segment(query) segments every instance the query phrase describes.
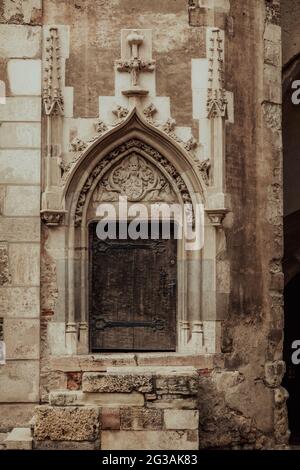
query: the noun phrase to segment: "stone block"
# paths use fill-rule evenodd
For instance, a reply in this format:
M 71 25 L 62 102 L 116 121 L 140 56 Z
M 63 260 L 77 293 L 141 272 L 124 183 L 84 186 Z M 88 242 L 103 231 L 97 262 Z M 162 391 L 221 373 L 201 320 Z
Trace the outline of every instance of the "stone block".
M 6 217 L 1 218 L 0 231 L 0 240 L 8 240 L 11 242 L 40 242 L 40 218 L 38 217 L 26 218 L 28 217 L 18 217 L 14 218 Z
M 64 450 L 66 451 L 75 450 L 73 451 L 82 450 L 91 451 L 100 449 L 100 440 L 96 439 L 98 440 L 92 441 L 75 441 L 77 442 L 69 441 L 54 441 L 48 440 L 42 441 L 34 440 L 33 445 L 34 450 L 56 450 L 60 451 Z
M 185 366 L 189 367 L 192 366 L 197 369 L 212 368 L 213 366 L 213 355 L 189 355 L 181 354 L 159 353 L 152 354 L 150 353 L 146 354 L 142 353 L 137 355 L 137 360 L 138 366 L 169 366 Z
M 39 362 L 31 360 L 19 360 L 17 361 L 9 361 L 0 368 L 0 402 L 5 403 L 11 403 L 18 402 L 31 403 L 39 401 Z
M 179 429 L 184 430 L 194 430 L 198 429 L 199 423 L 199 414 L 198 410 L 164 410 L 164 423 L 166 429 L 179 430 Z
M 9 260 L 9 255 L 8 244 L 6 243 L 0 243 L 0 286 L 6 286 L 11 284 L 11 278 Z
M 265 381 L 266 385 L 272 388 L 275 388 L 280 387 L 281 384 L 286 370 L 286 366 L 284 361 L 276 361 L 272 362 L 267 362 L 265 365 Z
M 86 404 L 92 404 L 97 405 L 103 407 L 125 407 L 132 406 L 130 407 L 140 406 L 144 406 L 144 397 L 142 393 L 133 392 L 131 393 L 100 393 L 83 393 L 83 402 Z
M 101 411 L 101 429 L 104 430 L 119 430 L 120 428 L 120 409 L 108 408 L 103 408 Z
M 1 403 L 0 424 L 0 431 L 6 432 L 10 430 L 14 427 L 24 427 L 28 426 L 29 422 L 33 415 L 35 410 L 36 404 L 29 404 L 25 403 L 17 404 L 19 403 L 9 404 Z
M 11 184 L 40 184 L 40 154 L 39 150 L 28 150 L 12 149 L 10 150 L 0 150 L 0 178 L 2 183 Z
M 0 127 L 0 148 L 7 149 L 13 148 L 15 149 L 22 148 L 23 153 L 25 148 L 38 149 L 41 147 L 41 123 L 25 123 L 21 122 L 17 123 L 13 122 L 3 122 Z M 10 152 L 10 156 L 16 155 L 19 159 L 22 154 L 20 151 L 14 153 Z
M 26 318 L 39 318 L 39 287 L 11 287 L 9 288 L 0 288 L 0 316 L 7 318 L 15 318 L 19 317 Z
M 5 105 L 0 105 L 0 121 L 29 122 L 40 122 L 41 118 L 41 101 L 40 97 L 21 97 L 18 96 L 14 97 L 7 97 Z
M 91 355 L 85 356 L 84 355 L 75 357 L 69 356 L 55 357 L 49 358 L 50 367 L 53 369 L 56 369 L 67 372 L 70 371 L 90 371 L 105 372 L 108 366 L 122 366 L 135 365 L 135 356 L 132 354 L 120 355 L 122 354 L 109 354 L 98 357 L 100 356 L 95 356 Z
M 8 186 L 6 192 L 6 197 L 4 205 L 4 215 L 11 216 L 38 216 L 40 212 L 40 188 L 37 186 Z
M 4 321 L 4 340 L 6 344 L 6 360 L 15 359 L 39 359 L 40 341 L 39 329 L 40 323 L 38 319 L 24 319 L 6 318 Z
M 35 27 L 31 27 L 23 25 L 12 25 L 1 24 L 0 33 L 0 57 L 11 58 L 9 57 L 18 58 L 35 58 L 40 56 L 41 52 L 41 28 L 37 26 Z
M 34 0 L 17 2 L 9 0 L 2 0 L 2 6 L 0 14 L 0 22 L 6 23 L 35 24 L 39 24 L 42 19 L 42 0 Z
M 68 372 L 67 375 L 67 386 L 68 390 L 79 390 L 81 389 L 82 379 L 82 372 Z
M 130 408 L 124 408 L 120 410 L 121 420 L 121 429 L 126 430 L 141 430 L 148 429 L 157 430 L 162 429 L 163 422 L 162 415 L 162 410 L 157 409 L 137 408 L 134 409 Z
M 156 390 L 157 394 L 170 394 L 187 395 L 191 396 L 193 395 L 197 395 L 198 391 L 199 377 L 196 372 L 192 374 L 184 375 L 184 371 L 182 374 L 177 374 L 165 376 L 166 375 L 157 375 L 156 380 Z
M 150 402 L 146 401 L 146 407 L 149 408 L 167 409 L 184 410 L 189 410 L 189 409 L 193 410 L 198 407 L 197 406 L 197 400 L 192 399 L 188 398 L 182 399 L 175 398 L 169 399 L 165 399 L 162 397 L 163 398 L 159 399 Z
M 91 405 L 108 408 L 133 407 L 138 406 L 140 407 L 144 405 L 144 398 L 143 394 L 134 392 L 129 394 L 130 393 L 84 393 L 80 391 L 74 391 L 56 390 L 51 392 L 49 396 L 50 404 L 54 406 L 67 406 L 74 405 L 78 406 Z
M 13 95 L 25 95 L 27 96 L 34 95 L 41 96 L 41 60 L 37 59 L 12 59 L 8 61 L 7 68 L 9 84 L 10 90 Z
M 266 26 L 264 30 L 264 39 L 272 42 L 276 44 L 276 43 L 279 44 L 281 43 L 281 27 L 277 25 L 272 24 L 268 23 L 270 24 L 266 24 Z
M 30 428 L 14 428 L 9 434 L 5 440 L 6 449 L 9 450 L 32 450 L 32 443 L 33 441 Z
M 152 379 L 151 375 L 144 375 L 134 374 L 130 375 L 126 374 L 115 374 L 117 375 L 92 372 L 86 372 L 83 374 L 82 389 L 85 392 L 124 393 L 130 393 L 134 391 L 143 393 L 152 391 L 153 389 Z
M 11 244 L 9 248 L 9 254 L 11 261 L 12 284 L 20 286 L 24 285 L 29 286 L 38 286 L 40 282 L 40 248 L 39 244 L 29 244 L 31 243 L 23 244 Z
M 151 431 L 147 431 L 102 431 L 101 436 L 101 450 L 135 450 L 137 449 L 142 450 L 198 450 L 198 431 Z
M 53 408 L 49 406 L 41 406 L 36 408 L 34 431 L 34 438 L 38 441 L 50 440 L 53 441 L 95 441 L 99 436 L 99 409 L 95 407 L 86 407 L 82 408 L 78 407 L 63 407 Z

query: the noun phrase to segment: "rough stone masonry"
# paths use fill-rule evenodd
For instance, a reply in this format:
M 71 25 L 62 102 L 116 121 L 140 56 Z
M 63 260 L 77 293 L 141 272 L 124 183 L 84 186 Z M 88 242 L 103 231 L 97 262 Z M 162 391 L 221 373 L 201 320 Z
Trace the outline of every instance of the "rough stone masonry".
M 263 449 L 286 448 L 289 436 L 286 406 L 287 392 L 280 386 L 285 369 L 282 359 L 283 335 L 283 275 L 281 94 L 281 50 L 280 1 L 272 0 L 70 0 L 37 0 L 21 1 L 1 0 L 0 5 L 0 77 L 5 88 L 6 102 L 0 106 L 0 316 L 3 321 L 3 340 L 6 346 L 6 363 L 0 366 L 0 433 L 15 432 L 2 447 L 11 448 L 58 449 L 236 449 Z M 201 202 L 205 212 L 204 245 L 198 252 L 188 253 L 178 244 L 176 305 L 169 307 L 174 317 L 174 344 L 171 351 L 141 351 L 136 345 L 135 327 L 122 329 L 122 350 L 92 350 L 90 332 L 103 333 L 103 323 L 92 320 L 89 245 L 89 226 L 97 219 L 95 203 L 100 199 L 113 203 L 116 194 L 134 198 L 142 203 Z M 142 306 L 140 292 L 147 296 L 152 283 L 132 281 L 130 301 Z M 161 311 L 149 312 L 152 328 L 140 330 L 140 334 L 163 334 L 154 328 Z M 120 163 L 133 185 L 129 188 L 113 174 Z M 131 155 L 134 154 L 144 191 L 137 190 Z M 116 289 L 112 281 L 104 296 L 114 306 Z M 129 321 L 124 303 L 118 321 Z M 149 189 L 145 171 L 157 185 Z M 105 326 L 106 339 L 115 331 Z

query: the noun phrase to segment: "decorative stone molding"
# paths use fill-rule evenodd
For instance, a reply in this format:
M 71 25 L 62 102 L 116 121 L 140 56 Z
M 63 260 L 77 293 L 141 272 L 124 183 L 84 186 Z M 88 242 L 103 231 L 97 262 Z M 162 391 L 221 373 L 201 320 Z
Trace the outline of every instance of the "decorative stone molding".
M 74 140 L 70 143 L 70 151 L 75 152 L 82 152 L 87 147 L 87 143 L 80 139 L 76 137 L 76 138 L 72 139 Z
M 224 88 L 224 61 L 223 57 L 224 53 L 223 48 L 223 40 L 221 37 L 220 30 L 217 28 L 212 30 L 210 40 L 210 45 L 209 49 L 210 53 L 209 62 L 209 80 L 207 104 L 207 115 L 209 119 L 220 117 L 227 118 L 227 103 L 226 92 Z
M 197 165 L 202 176 L 203 180 L 207 186 L 209 185 L 210 181 L 210 176 L 211 164 L 210 159 L 206 159 L 202 161 L 199 161 Z
M 64 111 L 64 103 L 61 90 L 60 59 L 59 50 L 60 52 L 58 29 L 56 28 L 50 28 L 50 34 L 47 38 L 46 53 L 46 65 L 44 69 L 45 74 L 44 79 L 44 84 L 42 98 L 45 115 L 50 115 L 54 114 L 63 115 Z
M 107 125 L 100 119 L 95 123 L 94 127 L 97 134 L 97 137 L 105 133 L 108 129 Z
M 118 104 L 116 108 L 112 110 L 112 112 L 117 118 L 117 122 L 116 120 L 115 125 L 117 125 L 121 123 L 127 116 L 129 113 L 129 112 L 128 108 L 119 105 Z
M 198 144 L 197 140 L 192 136 L 191 137 L 184 145 L 184 148 L 189 152 L 195 150 L 197 148 Z
M 228 211 L 227 209 L 206 209 L 205 211 L 207 214 L 210 220 L 212 225 L 216 227 L 220 227 L 225 216 Z
M 99 162 L 87 179 L 79 195 L 75 212 L 75 225 L 78 226 L 81 224 L 83 207 L 84 207 L 87 195 L 95 180 L 101 173 L 105 174 L 106 167 L 115 159 L 123 153 L 131 149 L 133 150 L 140 149 L 151 157 L 165 169 L 172 179 L 180 192 L 183 202 L 192 204 L 192 200 L 188 189 L 183 179 L 169 160 L 168 160 L 157 151 L 150 146 L 136 139 L 132 139 L 121 145 L 108 154 L 106 157 Z
M 65 215 L 66 211 L 60 210 L 43 210 L 41 211 L 41 215 L 42 221 L 46 224 L 44 225 L 53 226 L 57 226 L 61 224 Z
M 153 116 L 156 112 L 157 114 L 157 109 L 153 103 L 151 103 L 143 110 L 143 114 L 148 122 L 152 123 L 153 125 Z
M 102 201 L 117 201 L 120 195 L 126 196 L 129 202 L 143 201 L 160 202 L 171 202 L 175 200 L 175 196 L 169 183 L 163 175 L 156 168 L 134 151 L 120 163 L 111 170 L 99 183 L 93 195 L 93 201 L 98 203 Z
M 145 61 L 141 59 L 139 51 L 140 47 L 144 43 L 144 38 L 142 34 L 137 31 L 132 31 L 127 37 L 127 41 L 130 47 L 131 55 L 129 59 L 121 59 L 116 62 L 116 67 L 119 72 L 125 72 L 130 73 L 131 77 L 131 88 L 121 92 L 126 96 L 130 97 L 135 96 L 144 96 L 148 94 L 148 90 L 142 88 L 139 84 L 139 77 L 140 73 L 145 72 L 153 72 L 155 69 L 155 61 L 153 60 Z

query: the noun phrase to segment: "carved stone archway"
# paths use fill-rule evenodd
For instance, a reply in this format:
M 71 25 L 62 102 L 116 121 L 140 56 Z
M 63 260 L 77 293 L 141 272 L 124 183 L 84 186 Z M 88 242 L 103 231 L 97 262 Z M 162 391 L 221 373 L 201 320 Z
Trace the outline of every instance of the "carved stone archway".
M 61 203 L 55 211 L 44 211 L 53 218 L 56 214 L 54 222 L 60 221 L 62 234 L 58 237 L 57 243 L 65 254 L 65 263 L 60 275 L 65 289 L 62 311 L 65 315 L 67 352 L 71 355 L 89 353 L 88 314 L 88 227 L 90 222 L 98 219 L 91 208 L 101 185 L 102 196 L 107 199 L 112 189 L 117 190 L 108 186 L 112 184 L 111 173 L 119 169 L 132 158 L 137 160 L 131 164 L 143 166 L 145 171 L 151 176 L 154 187 L 134 188 L 134 196 L 127 193 L 120 185 L 118 189 L 119 193 L 130 197 L 133 203 L 137 200 L 149 203 L 147 191 L 153 190 L 156 196 L 149 198 L 156 202 L 178 203 L 182 206 L 189 202 L 194 213 L 198 204 L 206 209 L 204 232 L 204 246 L 197 250 L 187 251 L 182 243 L 178 244 L 178 257 L 181 266 L 178 271 L 177 344 L 177 353 L 196 354 L 207 352 L 214 352 L 219 349 L 219 323 L 216 319 L 217 300 L 216 283 L 216 245 L 217 229 L 224 215 L 224 210 L 216 210 L 206 205 L 207 188 L 203 174 L 203 168 L 195 158 L 192 151 L 192 146 L 188 146 L 165 129 L 159 128 L 147 121 L 135 108 L 111 129 L 102 128 L 100 134 L 77 152 L 73 160 L 65 169 L 59 191 Z M 162 194 L 161 190 L 164 185 L 168 186 L 169 194 L 167 200 Z M 206 320 L 202 321 L 205 310 Z

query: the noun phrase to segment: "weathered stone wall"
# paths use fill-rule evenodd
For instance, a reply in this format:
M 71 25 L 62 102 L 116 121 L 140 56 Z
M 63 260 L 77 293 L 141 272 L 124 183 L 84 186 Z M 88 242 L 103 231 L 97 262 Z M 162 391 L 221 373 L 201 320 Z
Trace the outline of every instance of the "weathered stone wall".
M 34 404 L 39 402 L 39 348 L 40 336 L 39 329 L 40 241 L 40 180 L 41 158 L 41 44 L 41 1 L 15 2 L 5 0 L 0 3 L 0 79 L 5 82 L 6 94 L 6 104 L 0 104 L 0 247 L 1 265 L 0 288 L 0 317 L 4 318 L 4 336 L 7 360 L 6 365 L 0 365 L 0 429 L 7 430 L 14 426 L 24 426 L 33 414 Z

